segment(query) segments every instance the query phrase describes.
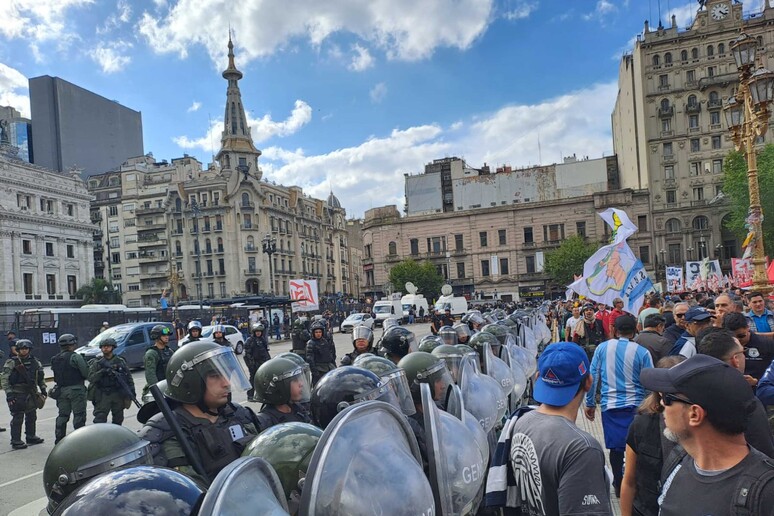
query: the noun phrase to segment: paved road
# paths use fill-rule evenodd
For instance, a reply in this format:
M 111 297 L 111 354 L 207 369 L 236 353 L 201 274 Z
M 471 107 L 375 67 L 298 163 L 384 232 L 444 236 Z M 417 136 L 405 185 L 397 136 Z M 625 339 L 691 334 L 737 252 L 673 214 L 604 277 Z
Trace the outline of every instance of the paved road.
M 16 451 L 11 449 L 9 430 L 0 434 L 0 511 L 0 515 L 27 516 L 37 515 L 45 505 L 42 477 L 42 471 L 48 454 L 53 447 L 55 418 L 57 413 L 54 401 L 50 399 L 44 408 L 38 412 L 38 435 L 47 440 L 43 444 Z M 352 350 L 350 335 L 336 333 L 334 338 L 339 358 Z M 141 426 L 136 419 L 137 408 L 133 406 L 126 413 L 124 425 L 133 430 L 139 430 Z M 286 341 L 277 343 L 270 341 L 270 353 L 273 355 L 290 350 L 290 343 Z M 408 326 L 417 336 L 417 340 L 429 332 L 429 324 L 416 324 Z M 0 401 L 0 424 L 9 428 L 9 413 L 6 404 Z M 133 373 L 134 380 L 139 392 L 144 385 L 144 372 L 140 370 Z M 234 397 L 237 403 L 247 403 L 245 393 L 237 393 Z M 89 406 L 87 424 L 91 423 L 91 406 Z M 377 341 L 382 329 L 376 329 L 375 333 Z M 250 404 L 256 411 L 260 408 L 259 404 Z

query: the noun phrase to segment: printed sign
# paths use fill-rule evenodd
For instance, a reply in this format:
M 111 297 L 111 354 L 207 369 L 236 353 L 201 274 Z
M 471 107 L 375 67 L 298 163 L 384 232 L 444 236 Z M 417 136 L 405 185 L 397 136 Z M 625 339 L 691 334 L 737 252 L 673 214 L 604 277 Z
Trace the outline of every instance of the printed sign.
M 293 301 L 292 306 L 292 311 L 314 311 L 319 310 L 319 302 L 317 280 L 307 280 L 299 279 L 289 281 L 289 290 L 291 301 Z

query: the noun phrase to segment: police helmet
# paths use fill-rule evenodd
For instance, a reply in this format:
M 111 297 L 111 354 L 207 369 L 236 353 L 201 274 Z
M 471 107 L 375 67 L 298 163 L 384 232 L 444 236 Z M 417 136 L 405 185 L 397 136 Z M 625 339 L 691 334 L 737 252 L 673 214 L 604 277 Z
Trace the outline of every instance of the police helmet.
M 61 335 L 58 340 L 58 344 L 62 347 L 65 347 L 77 344 L 77 338 L 73 334 L 67 333 Z M 16 345 L 18 349 L 19 341 L 17 341 Z
M 253 324 L 251 328 L 251 332 L 254 334 L 255 332 L 259 331 L 263 333 L 265 330 L 265 328 L 263 324 L 257 323 L 255 324 Z
M 163 336 L 167 336 L 171 335 L 172 331 L 168 326 L 159 324 L 152 327 L 150 334 L 151 339 L 155 340 L 159 340 Z
M 417 349 L 415 336 L 413 332 L 403 327 L 398 326 L 389 329 L 382 337 L 379 351 L 383 356 L 392 355 L 400 358 Z
M 182 403 L 195 404 L 202 400 L 206 389 L 206 379 L 211 376 L 223 376 L 229 379 L 231 391 L 247 391 L 250 387 L 250 382 L 231 348 L 206 341 L 197 341 L 190 343 L 176 351 L 169 360 L 166 371 L 167 389 L 166 394 L 169 398 Z
M 111 337 L 109 337 L 101 340 L 99 345 L 100 347 L 107 346 L 112 346 L 110 347 L 115 348 L 117 347 L 117 343 L 115 339 Z
M 17 350 L 26 349 L 32 349 L 32 342 L 28 339 L 20 339 L 13 344 L 16 348 Z
M 202 329 L 202 323 L 197 320 L 193 320 L 188 323 L 187 328 L 188 332 L 190 333 L 191 331 L 195 329 L 199 330 L 200 333 Z
M 255 397 L 262 403 L 273 405 L 281 405 L 291 403 L 305 403 L 309 401 L 311 388 L 303 367 L 286 358 L 275 357 L 262 364 L 254 375 Z
M 418 348 L 419 351 L 431 352 L 437 347 L 444 344 L 444 343 L 440 336 L 430 334 L 425 336 L 420 340 Z

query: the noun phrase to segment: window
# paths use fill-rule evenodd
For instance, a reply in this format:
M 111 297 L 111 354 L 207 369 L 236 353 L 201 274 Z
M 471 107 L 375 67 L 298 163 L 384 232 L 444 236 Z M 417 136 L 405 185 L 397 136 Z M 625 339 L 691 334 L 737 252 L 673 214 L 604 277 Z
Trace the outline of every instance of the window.
M 682 262 L 682 251 L 680 243 L 669 243 L 668 246 L 668 263 L 673 264 L 677 264 Z
M 364 246 L 365 256 L 367 258 L 371 258 L 372 256 L 372 244 L 368 244 Z
M 458 251 L 463 251 L 463 235 L 461 234 L 456 234 L 454 235 L 455 241 L 455 250 Z
M 111 263 L 116 264 L 120 263 L 121 261 L 120 253 L 112 253 L 111 256 Z
M 241 205 L 245 207 L 249 207 L 251 203 L 250 196 L 247 192 L 244 192 L 241 197 Z
M 688 59 L 688 54 L 687 50 L 682 50 L 680 54 L 681 57 L 681 61 L 687 61 Z
M 46 274 L 46 288 L 47 294 L 52 295 L 56 294 L 56 274 Z
M 223 258 L 219 258 L 218 261 L 218 270 L 220 275 L 224 275 L 225 273 L 225 261 Z
M 503 246 L 506 245 L 506 231 L 505 229 L 502 229 L 498 230 L 498 235 L 499 245 Z
M 245 214 L 243 217 L 243 225 L 245 229 L 249 229 L 252 228 L 252 218 L 250 214 Z
M 55 255 L 54 252 L 54 244 L 51 242 L 46 242 L 45 245 L 45 255 L 49 257 L 53 257 Z
M 722 173 L 723 169 L 723 161 L 720 159 L 716 159 L 712 161 L 712 170 L 713 174 L 718 174 Z
M 666 221 L 665 228 L 667 233 L 679 233 L 681 230 L 681 224 L 678 218 L 672 218 Z
M 667 132 L 671 131 L 671 118 L 665 118 L 661 120 L 661 128 L 662 132 Z
M 673 154 L 673 146 L 672 142 L 665 142 L 667 143 L 663 143 L 663 154 L 665 157 L 670 156 L 670 158 Z
M 666 52 L 664 56 L 664 62 L 667 66 L 668 65 L 672 64 L 672 55 L 670 52 Z
M 693 199 L 697 201 L 701 201 L 704 200 L 704 187 L 696 187 L 694 188 L 693 189 Z
M 117 216 L 118 214 L 118 207 L 116 206 L 109 206 L 108 209 L 108 215 L 111 216 Z
M 640 245 L 639 250 L 640 259 L 643 264 L 649 264 L 650 262 L 650 257 L 649 246 L 641 246 Z
M 137 252 L 133 251 L 129 252 L 125 252 L 125 257 L 127 260 L 136 259 L 138 256 Z M 153 254 L 145 254 L 143 256 L 153 257 Z
M 23 273 L 23 286 L 25 295 L 33 295 L 33 273 Z
M 686 82 L 690 84 L 695 82 L 695 71 L 693 70 L 689 70 L 687 71 L 686 72 Z
M 652 62 L 653 66 L 659 66 L 660 64 L 660 56 L 658 55 L 654 55 L 652 58 Z
M 419 254 L 418 247 L 418 239 L 414 238 L 410 240 L 410 254 L 413 255 L 417 255 Z
M 75 258 L 75 250 L 74 245 L 70 244 L 67 244 L 66 249 L 66 254 L 67 258 Z
M 465 263 L 463 262 L 459 262 L 456 264 L 457 272 L 457 278 L 465 278 Z
M 533 256 L 525 256 L 525 264 L 526 268 L 525 269 L 527 274 L 534 274 L 536 271 L 536 266 L 535 257 Z
M 720 104 L 719 103 L 719 97 L 717 91 L 713 91 L 709 93 L 709 103 L 711 106 Z
M 705 230 L 709 229 L 709 219 L 705 216 L 698 216 L 693 219 L 692 225 L 694 230 Z
M 694 138 L 690 140 L 690 151 L 693 152 L 699 152 L 700 150 L 700 139 L 698 138 Z
M 698 48 L 693 48 L 691 51 L 691 58 L 694 59 L 698 59 L 699 55 L 699 53 Z
M 490 265 L 489 260 L 481 260 L 481 266 L 482 276 L 487 277 L 490 275 L 490 268 L 489 270 Z
M 669 111 L 670 107 L 670 103 L 668 99 L 662 99 L 660 103 L 660 108 L 663 114 L 663 112 L 665 112 Z
M 689 164 L 689 169 L 691 177 L 692 176 L 696 176 L 700 175 L 701 169 L 701 164 L 698 162 L 693 162 Z
M 487 233 L 488 232 L 484 231 L 479 233 L 480 241 L 480 246 L 483 247 L 487 247 L 488 243 L 487 238 Z
M 697 115 L 689 115 L 689 128 L 692 129 L 697 129 L 699 126 L 699 116 Z
M 553 224 L 551 225 L 544 225 L 544 240 L 551 242 L 556 242 L 560 241 L 564 239 L 564 224 Z
M 70 204 L 65 204 L 65 213 L 69 216 L 74 216 L 74 205 Z
M 639 215 L 637 218 L 637 222 L 638 230 L 642 232 L 644 232 L 648 231 L 647 224 L 647 215 Z
M 388 254 L 391 255 L 397 255 L 397 246 L 396 242 L 392 241 L 388 243 Z
M 77 290 L 77 280 L 76 276 L 72 275 L 68 275 L 67 278 L 67 287 L 68 293 L 70 296 L 74 296 L 76 294 Z
M 32 254 L 32 244 L 31 240 L 22 240 L 22 253 L 28 255 Z
M 446 247 L 445 236 L 440 237 L 435 237 L 427 238 L 427 249 L 429 253 L 439 254 L 446 251 Z
M 721 147 L 721 136 L 717 135 L 713 136 L 712 137 L 712 149 L 720 149 Z
M 710 57 L 714 56 L 714 49 L 713 45 L 709 45 L 707 48 L 707 56 Z
M 707 66 L 707 75 L 710 79 L 711 78 L 715 76 L 716 69 L 717 68 L 713 66 L 709 66 L 708 68 Z
M 576 221 L 576 234 L 581 237 L 585 238 L 587 236 L 586 233 L 586 222 L 584 221 Z
M 509 273 L 509 267 L 508 258 L 500 258 L 499 260 L 500 272 L 501 275 L 508 275 Z
M 534 241 L 533 232 L 533 228 L 531 227 L 525 227 L 523 228 L 524 238 L 524 242 L 527 243 L 533 243 Z
M 659 87 L 662 88 L 667 88 L 669 87 L 668 80 L 668 75 L 664 74 L 663 75 L 659 75 Z
M 710 124 L 713 125 L 720 125 L 720 111 L 714 111 L 710 112 Z
M 674 166 L 672 165 L 668 165 L 664 166 L 664 175 L 665 179 L 669 179 L 673 180 L 675 178 L 674 171 Z
M 111 237 L 110 240 L 110 247 L 115 248 L 121 247 L 120 246 L 120 238 L 118 237 Z
M 666 190 L 666 200 L 667 204 L 676 204 L 676 190 Z

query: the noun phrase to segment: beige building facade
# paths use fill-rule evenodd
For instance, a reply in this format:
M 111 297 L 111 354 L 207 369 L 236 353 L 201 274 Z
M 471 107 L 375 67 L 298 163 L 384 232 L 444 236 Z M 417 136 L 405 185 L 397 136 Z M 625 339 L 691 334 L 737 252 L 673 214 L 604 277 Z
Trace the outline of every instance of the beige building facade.
M 633 52 L 622 58 L 619 70 L 619 93 L 612 116 L 614 147 L 618 159 L 622 188 L 649 189 L 654 235 L 654 248 L 667 264 L 679 265 L 688 260 L 707 257 L 720 259 L 723 269 L 729 269 L 731 257 L 741 257 L 741 240 L 724 228 L 723 221 L 730 210 L 722 195 L 723 159 L 734 147 L 729 134 L 722 108 L 738 86 L 738 73 L 729 45 L 743 31 L 757 39 L 764 66 L 771 68 L 770 58 L 774 49 L 774 33 L 770 30 L 774 19 L 774 9 L 766 2 L 762 12 L 745 17 L 742 12 L 743 5 L 729 0 L 708 0 L 704 8 L 699 8 L 689 29 L 679 31 L 673 18 L 670 27 L 650 28 L 646 22 L 643 34 L 638 37 Z M 770 130 L 764 141 L 770 142 L 772 137 Z

